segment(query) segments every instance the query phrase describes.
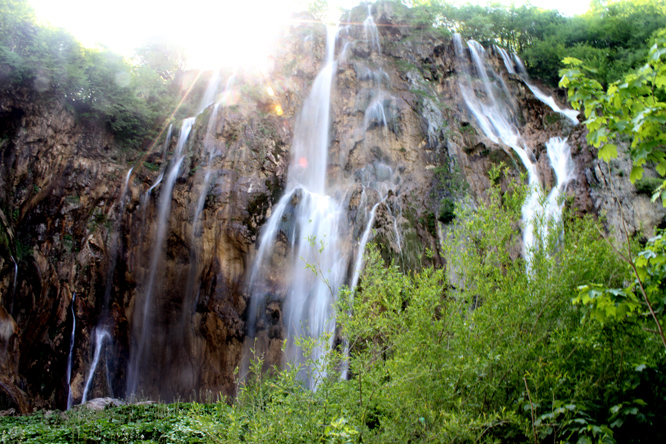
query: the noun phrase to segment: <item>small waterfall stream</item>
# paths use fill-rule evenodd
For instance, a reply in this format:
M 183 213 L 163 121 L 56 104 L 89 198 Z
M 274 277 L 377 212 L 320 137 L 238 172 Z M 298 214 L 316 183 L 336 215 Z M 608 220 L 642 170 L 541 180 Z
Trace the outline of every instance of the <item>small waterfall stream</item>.
M 13 301 L 16 291 L 17 282 L 18 274 L 18 264 L 16 260 L 13 256 L 9 255 L 14 265 L 14 269 L 12 285 L 12 294 L 11 292 L 12 297 L 12 301 Z
M 72 322 L 72 328 L 71 332 L 68 358 L 67 362 L 66 377 L 68 389 L 67 406 L 68 411 L 73 405 L 73 396 L 71 392 L 71 383 L 72 365 L 74 348 L 76 327 L 76 319 L 75 310 L 74 306 L 76 297 L 76 293 L 73 293 L 72 296 L 71 306 Z
M 381 51 L 378 29 L 371 11 L 372 6 L 369 2 L 367 6 L 368 10 L 368 14 L 366 18 L 363 23 L 363 26 L 365 37 L 368 42 L 370 46 L 371 50 L 375 50 L 379 54 Z
M 542 189 L 535 162 L 519 131 L 512 104 L 515 100 L 500 77 L 485 59 L 485 49 L 477 42 L 470 40 L 467 45 L 474 73 L 470 69 L 460 35 L 454 34 L 454 44 L 457 61 L 461 74 L 459 78 L 459 86 L 464 100 L 485 135 L 495 143 L 501 143 L 513 149 L 520 159 L 527 171 L 529 188 L 528 195 L 522 209 L 523 225 L 523 249 L 528 269 L 535 245 L 535 235 L 534 230 L 535 218 L 540 214 L 558 216 L 561 212 L 561 201 L 557 198 L 558 192 L 551 193 L 554 197 L 546 201 L 543 209 L 539 197 Z M 565 139 L 555 138 L 548 143 L 549 158 L 558 178 L 557 190 L 573 177 L 573 164 L 570 159 L 570 150 Z M 509 73 L 516 72 L 507 53 L 503 49 L 500 53 Z M 540 91 L 540 95 L 534 94 L 557 112 L 563 113 L 572 120 L 573 113 L 566 113 L 555 108 L 542 98 L 546 96 Z M 523 72 L 523 81 L 530 86 L 521 62 L 518 72 Z M 549 101 L 557 107 L 551 96 Z M 533 92 L 539 88 L 530 87 Z
M 108 331 L 102 326 L 95 327 L 95 349 L 93 359 L 84 387 L 81 404 L 85 403 L 89 399 L 88 396 L 90 392 L 93 378 L 100 360 L 101 351 L 105 342 L 112 342 L 112 338 Z M 108 367 L 107 368 L 107 381 L 109 380 Z
M 111 326 L 111 322 L 109 310 L 114 277 L 120 246 L 120 231 L 127 201 L 127 196 L 129 189 L 129 182 L 133 169 L 133 167 L 128 170 L 122 186 L 118 203 L 117 218 L 110 234 L 109 259 L 109 265 L 107 271 L 104 298 L 99 320 L 95 328 L 95 346 L 93 360 L 86 379 L 81 404 L 85 403 L 88 399 L 88 395 L 99 363 L 100 354 L 105 338 L 111 347 L 114 342 L 108 330 Z M 109 377 L 108 362 L 106 362 L 105 369 L 107 388 L 110 396 L 113 396 L 113 391 L 111 385 L 111 378 Z M 100 335 L 102 331 L 105 335 Z

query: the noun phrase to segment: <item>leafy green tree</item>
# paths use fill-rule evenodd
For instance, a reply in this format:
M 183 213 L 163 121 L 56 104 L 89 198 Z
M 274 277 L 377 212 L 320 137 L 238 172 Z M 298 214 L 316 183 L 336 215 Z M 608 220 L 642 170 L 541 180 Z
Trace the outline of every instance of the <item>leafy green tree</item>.
M 25 0 L 0 0 L 0 78 L 6 93 L 12 88 L 28 88 L 47 97 L 54 97 L 61 100 L 82 118 L 103 122 L 116 137 L 116 141 L 128 146 L 139 147 L 155 136 L 161 122 L 173 109 L 177 92 L 174 82 L 184 63 L 182 51 L 161 41 L 153 40 L 139 51 L 139 65 L 133 65 L 119 55 L 105 49 L 85 48 L 70 35 L 60 29 L 36 25 L 34 13 Z
M 154 37 L 136 51 L 137 58 L 140 66 L 146 67 L 157 73 L 166 83 L 175 80 L 180 73 L 185 69 L 186 63 L 186 57 L 184 48 L 174 44 L 163 38 L 158 37 Z
M 650 50 L 647 64 L 604 90 L 600 84 L 588 76 L 589 68 L 585 68 L 580 60 L 572 58 L 563 59 L 567 69 L 563 69 L 561 85 L 568 88 L 568 95 L 573 107 L 584 110 L 588 132 L 587 141 L 598 149 L 599 158 L 607 162 L 618 156 L 618 146 L 623 139 L 630 141 L 629 154 L 633 164 L 630 180 L 634 183 L 643 177 L 645 166 L 652 165 L 661 176 L 666 176 L 666 97 L 666 64 L 663 56 L 666 52 L 666 39 L 659 38 Z M 637 322 L 643 319 L 652 319 L 657 333 L 666 349 L 666 337 L 663 329 L 666 294 L 663 288 L 666 253 L 661 234 L 649 240 L 645 250 L 634 256 L 626 231 L 627 248 L 616 252 L 624 259 L 634 276 L 633 282 L 625 288 L 609 288 L 605 285 L 591 284 L 583 286 L 576 302 L 590 306 L 592 316 L 603 323 L 607 320 Z M 653 200 L 660 198 L 666 207 L 666 181 L 654 192 Z

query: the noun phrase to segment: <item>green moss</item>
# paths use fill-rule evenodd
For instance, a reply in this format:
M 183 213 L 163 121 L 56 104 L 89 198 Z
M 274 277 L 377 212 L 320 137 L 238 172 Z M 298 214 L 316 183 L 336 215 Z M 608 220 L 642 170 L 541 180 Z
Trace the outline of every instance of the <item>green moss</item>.
M 160 168 L 160 166 L 156 164 L 149 162 L 145 162 L 144 160 L 143 165 L 144 167 L 153 172 L 155 172 L 159 170 Z
M 477 132 L 473 126 L 469 124 L 461 124 L 460 128 L 460 132 L 463 134 L 477 135 Z
M 419 223 L 426 228 L 426 229 L 433 237 L 437 237 L 437 227 L 436 222 L 437 220 L 435 214 L 430 211 L 423 216 L 419 219 Z
M 72 204 L 76 204 L 80 203 L 80 197 L 77 195 L 69 195 L 65 197 L 66 202 Z
M 544 122 L 546 126 L 549 126 L 554 124 L 562 120 L 562 115 L 558 113 L 552 113 L 546 114 L 544 117 Z
M 455 205 L 452 199 L 448 198 L 444 198 L 440 203 L 440 206 L 437 219 L 444 224 L 448 224 L 454 220 L 456 216 L 455 215 Z
M 637 193 L 641 194 L 652 195 L 655 190 L 663 184 L 663 179 L 659 178 L 649 177 L 644 177 L 641 179 L 636 181 L 634 184 Z

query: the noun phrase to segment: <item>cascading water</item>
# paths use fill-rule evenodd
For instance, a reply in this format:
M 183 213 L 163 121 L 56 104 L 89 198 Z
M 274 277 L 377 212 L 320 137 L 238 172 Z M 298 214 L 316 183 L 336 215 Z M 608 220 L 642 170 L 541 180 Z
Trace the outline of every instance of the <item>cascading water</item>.
M 548 156 L 556 177 L 556 185 L 553 187 L 548 196 L 548 210 L 547 219 L 552 221 L 557 225 L 561 224 L 562 216 L 562 205 L 560 201 L 566 189 L 567 184 L 571 181 L 575 179 L 574 168 L 571 156 L 571 150 L 566 139 L 558 138 L 553 138 L 546 144 Z
M 88 396 L 90 392 L 92 381 L 100 359 L 101 352 L 105 342 L 112 342 L 111 336 L 107 330 L 99 326 L 95 330 L 95 349 L 92 363 L 87 377 L 81 402 L 83 404 L 88 400 Z M 107 371 L 107 380 L 109 379 Z
M 371 11 L 371 5 L 372 4 L 368 3 L 368 14 L 366 18 L 363 23 L 365 37 L 369 44 L 371 50 L 376 50 L 377 54 L 381 52 L 378 29 Z
M 353 293 L 357 285 L 363 266 L 365 248 L 368 242 L 370 233 L 374 223 L 377 209 L 379 205 L 384 203 L 387 197 L 384 197 L 381 201 L 375 204 L 372 208 L 370 212 L 368 223 L 362 235 L 360 242 L 354 267 L 352 280 L 351 282 L 350 289 Z
M 495 47 L 497 52 L 499 52 L 506 68 L 509 74 L 518 74 L 525 84 L 531 90 L 535 97 L 543 103 L 547 105 L 554 111 L 564 116 L 571 121 L 573 125 L 577 125 L 579 123 L 577 117 L 580 112 L 573 110 L 560 108 L 555 101 L 552 96 L 548 96 L 535 85 L 530 80 L 524 65 L 518 56 L 514 53 L 512 58 L 504 48 Z
M 286 357 L 290 362 L 303 363 L 305 359 L 293 342 L 298 338 L 306 336 L 322 342 L 315 347 L 310 358 L 317 362 L 322 358 L 332 343 L 335 324 L 332 308 L 334 298 L 343 282 L 346 262 L 339 249 L 341 206 L 330 196 L 326 195 L 326 175 L 328 152 L 331 89 L 336 66 L 334 55 L 336 28 L 328 27 L 326 63 L 317 76 L 297 121 L 292 148 L 292 161 L 288 172 L 287 191 L 275 207 L 263 230 L 256 257 L 249 279 L 251 299 L 248 321 L 248 337 L 253 339 L 257 331 L 258 318 L 263 318 L 260 310 L 273 295 L 273 277 L 269 271 L 276 246 L 284 235 L 292 250 L 285 268 L 290 268 L 284 304 L 284 321 L 287 339 Z M 315 372 L 308 382 L 313 389 L 322 375 Z M 322 275 L 316 275 L 310 270 L 305 268 L 306 263 L 315 266 Z M 330 336 L 328 342 L 324 341 L 324 336 Z
M 474 76 L 468 67 L 468 63 L 459 34 L 454 34 L 455 51 L 461 75 L 459 79 L 459 86 L 464 100 L 485 135 L 495 143 L 502 143 L 513 149 L 521 160 L 528 173 L 529 189 L 527 197 L 522 209 L 523 225 L 523 247 L 528 270 L 535 244 L 534 233 L 535 217 L 542 212 L 548 215 L 556 215 L 561 213 L 561 202 L 557 199 L 548 199 L 543 210 L 539 200 L 541 186 L 536 166 L 531 157 L 518 129 L 511 105 L 515 100 L 502 80 L 485 60 L 485 51 L 481 45 L 474 41 L 469 41 L 467 46 L 475 72 Z M 550 140 L 553 152 L 557 151 L 550 160 L 557 158 L 558 165 L 552 165 L 556 169 L 562 167 L 566 170 L 558 173 L 558 189 L 560 174 L 565 182 L 573 178 L 573 173 L 569 150 L 565 140 Z M 506 65 L 511 66 L 508 55 L 499 51 Z M 512 69 L 507 68 L 511 74 Z M 493 77 L 492 81 L 488 73 Z
M 173 124 L 170 124 L 168 128 L 167 134 L 165 140 L 162 150 L 161 156 L 164 159 L 166 155 L 168 146 L 169 146 L 171 140 L 173 128 Z
M 127 173 L 122 187 L 119 199 L 118 217 L 112 229 L 109 251 L 110 252 L 109 265 L 107 270 L 106 283 L 103 304 L 99 320 L 95 328 L 96 334 L 94 357 L 86 379 L 84 392 L 81 403 L 86 402 L 99 362 L 100 352 L 103 345 L 104 335 L 100 339 L 99 332 L 104 332 L 109 343 L 112 343 L 112 339 L 107 329 L 111 327 L 111 321 L 109 318 L 109 307 L 113 285 L 113 280 L 116 267 L 120 240 L 119 239 L 121 225 L 126 204 L 126 199 L 129 188 L 129 181 L 134 168 L 130 168 Z M 107 363 L 105 372 L 109 394 L 113 396 L 109 375 Z
M 150 353 L 150 341 L 152 306 L 157 276 L 165 243 L 171 206 L 172 193 L 174 185 L 180 173 L 180 168 L 184 158 L 184 148 L 196 118 L 188 118 L 183 121 L 173 159 L 170 167 L 164 175 L 164 182 L 160 193 L 157 212 L 156 229 L 148 276 L 143 296 L 143 306 L 139 309 L 135 308 L 135 317 L 133 324 L 130 359 L 127 381 L 127 396 L 135 394 L 139 383 L 141 366 Z
M 73 404 L 73 397 L 71 391 L 71 382 L 72 364 L 74 348 L 76 325 L 76 317 L 74 308 L 76 293 L 73 293 L 72 298 L 71 306 L 72 320 L 72 329 L 70 339 L 69 355 L 68 355 L 66 375 L 68 391 L 67 404 L 67 411 L 71 408 Z

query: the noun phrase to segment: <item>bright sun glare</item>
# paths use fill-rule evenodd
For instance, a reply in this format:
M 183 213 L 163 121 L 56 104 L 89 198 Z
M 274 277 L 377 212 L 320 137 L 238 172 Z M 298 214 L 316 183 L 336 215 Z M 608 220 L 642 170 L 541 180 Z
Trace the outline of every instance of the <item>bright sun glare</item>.
M 292 13 L 303 9 L 303 2 L 299 0 L 268 0 L 232 1 L 190 0 L 181 2 L 148 0 L 118 0 L 112 1 L 70 0 L 30 0 L 41 20 L 66 29 L 79 39 L 86 46 L 101 44 L 124 55 L 130 55 L 151 37 L 163 36 L 187 50 L 189 67 L 210 69 L 228 66 L 259 67 L 264 64 L 274 46 L 275 38 L 288 22 Z
M 185 48 L 188 55 L 188 66 L 192 68 L 214 69 L 224 67 L 264 68 L 273 49 L 276 38 L 288 23 L 293 13 L 307 9 L 308 0 L 188 0 L 184 1 L 162 0 L 30 0 L 41 20 L 66 29 L 87 46 L 102 45 L 130 57 L 136 49 L 153 36 L 163 36 Z M 562 0 L 556 7 L 566 14 L 583 13 L 590 0 Z M 341 7 L 353 7 L 360 0 L 328 0 L 331 16 L 335 15 Z M 533 5 L 548 7 L 549 0 L 532 0 Z M 471 3 L 484 3 L 483 0 L 472 0 Z

